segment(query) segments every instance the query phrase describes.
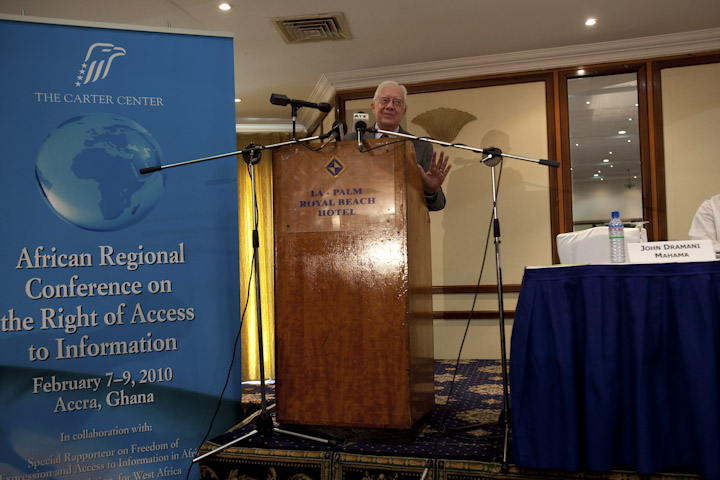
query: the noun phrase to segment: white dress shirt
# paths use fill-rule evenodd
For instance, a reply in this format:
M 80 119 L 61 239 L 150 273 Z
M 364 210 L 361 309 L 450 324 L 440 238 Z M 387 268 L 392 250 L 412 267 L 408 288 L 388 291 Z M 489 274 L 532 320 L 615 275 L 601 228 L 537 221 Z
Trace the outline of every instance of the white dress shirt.
M 382 138 L 383 134 L 384 136 L 385 134 L 378 132 L 375 133 L 375 138 L 377 139 Z M 396 133 L 400 131 L 400 129 L 399 125 L 392 131 Z M 379 128 L 377 124 L 377 122 L 374 126 L 375 130 Z M 397 138 L 399 138 L 398 136 Z
M 712 197 L 704 201 L 698 209 L 692 221 L 689 233 L 690 238 L 694 240 L 705 239 L 710 239 L 713 243 L 713 247 L 716 252 L 720 252 L 720 194 Z

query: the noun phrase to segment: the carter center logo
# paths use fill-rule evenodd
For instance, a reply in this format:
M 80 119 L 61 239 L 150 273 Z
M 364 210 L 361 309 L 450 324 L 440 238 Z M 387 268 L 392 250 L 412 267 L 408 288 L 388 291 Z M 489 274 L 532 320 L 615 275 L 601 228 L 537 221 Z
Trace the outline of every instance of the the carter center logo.
M 106 43 L 95 43 L 89 47 L 85 58 L 82 64 L 75 82 L 77 87 L 105 78 L 108 74 L 112 63 L 116 57 L 126 55 L 126 50 L 121 47 L 117 47 L 112 44 Z
M 345 169 L 345 165 L 339 160 L 335 157 L 334 157 L 326 164 L 325 169 L 333 178 L 337 178 Z

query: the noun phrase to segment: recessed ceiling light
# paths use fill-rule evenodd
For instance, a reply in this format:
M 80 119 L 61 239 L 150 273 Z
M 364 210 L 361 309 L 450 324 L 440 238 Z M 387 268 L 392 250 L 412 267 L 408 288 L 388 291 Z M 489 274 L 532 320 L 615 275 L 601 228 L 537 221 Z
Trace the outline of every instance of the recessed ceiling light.
M 222 11 L 227 11 L 231 9 L 231 5 L 227 3 L 222 3 L 219 5 L 219 9 L 224 10 Z
M 592 26 L 596 24 L 597 23 L 597 19 L 595 18 L 589 18 L 585 21 L 585 25 L 588 26 Z
M 618 130 L 618 134 L 622 135 L 628 133 L 624 130 L 620 130 L 619 132 Z
M 609 159 L 605 158 L 607 159 L 603 159 L 603 163 L 609 163 Z
M 240 103 L 242 100 L 240 98 L 236 98 L 234 99 L 235 103 Z
M 579 69 L 577 73 L 580 75 L 584 75 L 585 74 L 585 70 L 583 69 Z
M 584 102 L 588 105 L 590 105 L 591 102 L 589 101 Z

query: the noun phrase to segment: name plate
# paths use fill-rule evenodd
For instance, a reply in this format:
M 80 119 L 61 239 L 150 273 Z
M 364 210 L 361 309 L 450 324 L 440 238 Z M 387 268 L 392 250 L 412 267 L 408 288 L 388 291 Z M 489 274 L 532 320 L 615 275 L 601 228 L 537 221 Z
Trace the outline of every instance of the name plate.
M 637 243 L 626 243 L 626 252 L 630 263 L 657 263 L 680 262 L 714 261 L 716 258 L 711 240 L 685 240 L 683 241 L 668 241 Z

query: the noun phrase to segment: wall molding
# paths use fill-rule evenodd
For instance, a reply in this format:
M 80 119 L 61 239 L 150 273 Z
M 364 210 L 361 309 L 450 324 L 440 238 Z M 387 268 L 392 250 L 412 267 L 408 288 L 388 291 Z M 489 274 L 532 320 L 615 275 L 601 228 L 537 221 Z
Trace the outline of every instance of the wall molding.
M 372 87 L 389 78 L 408 84 L 499 74 L 504 74 L 625 61 L 706 52 L 720 49 L 720 28 L 682 33 L 562 47 L 490 55 L 351 71 L 328 73 L 322 75 L 313 93 L 317 98 L 311 97 L 311 101 L 331 101 L 337 92 Z
M 337 93 L 343 91 L 376 87 L 383 80 L 392 79 L 404 84 L 410 84 L 466 78 L 539 71 L 562 68 L 568 68 L 625 61 L 633 61 L 698 53 L 720 50 L 720 28 L 605 42 L 488 55 L 349 71 L 326 73 L 321 75 L 308 99 L 313 102 L 325 102 L 333 104 Z M 298 110 L 297 124 L 304 126 L 308 133 L 315 132 L 326 114 L 313 109 Z M 246 128 L 252 129 L 252 124 Z

